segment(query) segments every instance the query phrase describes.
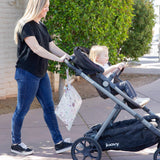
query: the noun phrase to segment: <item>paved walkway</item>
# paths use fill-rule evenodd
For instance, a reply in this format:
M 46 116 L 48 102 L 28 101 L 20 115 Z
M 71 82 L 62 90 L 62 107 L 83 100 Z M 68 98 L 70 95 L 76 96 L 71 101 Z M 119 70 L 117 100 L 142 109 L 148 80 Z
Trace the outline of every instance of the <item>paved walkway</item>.
M 6 114 L 0 116 L 0 160 L 63 160 L 61 159 L 68 160 L 72 160 L 71 156 L 69 152 L 62 154 L 57 155 L 55 153 L 53 145 L 50 134 L 43 119 L 43 114 L 41 109 L 34 109 L 30 110 L 25 119 L 22 131 L 22 136 L 23 142 L 33 148 L 35 152 L 33 155 L 24 157 L 15 155 L 10 152 L 11 136 L 10 131 L 11 133 L 11 120 L 12 114 Z M 107 117 L 110 113 L 115 103 L 109 99 L 105 100 L 99 97 L 94 97 L 96 98 L 92 98 L 84 100 L 80 109 L 79 113 L 76 118 L 73 126 L 71 131 L 67 131 L 67 130 L 61 121 L 59 120 L 60 129 L 65 139 L 66 138 L 70 137 L 72 142 L 79 138 L 83 136 L 84 133 L 88 131 L 88 127 L 90 127 L 96 124 L 104 122 Z M 152 146 L 139 152 L 130 152 L 114 151 L 102 152 L 102 160 L 153 160 L 153 154 L 156 150 L 156 146 Z M 144 85 L 142 87 L 136 88 L 138 95 L 142 97 L 150 97 L 151 99 L 147 106 L 155 113 L 160 113 L 160 101 L 159 97 L 160 93 L 160 79 L 159 79 L 150 84 Z M 127 73 L 137 73 L 156 74 L 160 75 L 160 64 L 157 57 L 149 56 L 148 58 L 143 56 L 138 64 L 130 66 L 129 68 L 124 71 Z M 122 120 L 132 118 L 126 111 L 122 111 L 117 120 Z M 136 110 L 139 114 L 144 115 L 145 113 L 140 110 Z

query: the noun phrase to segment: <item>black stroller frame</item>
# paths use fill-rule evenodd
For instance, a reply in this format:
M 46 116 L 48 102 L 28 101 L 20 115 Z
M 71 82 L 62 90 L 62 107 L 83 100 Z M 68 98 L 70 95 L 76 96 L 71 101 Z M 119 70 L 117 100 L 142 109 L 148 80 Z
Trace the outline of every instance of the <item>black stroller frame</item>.
M 101 68 L 96 68 L 99 73 L 96 73 L 96 77 L 102 79 L 103 81 L 103 86 L 102 86 L 96 82 L 90 77 L 85 72 L 81 67 L 82 66 L 76 64 L 77 61 L 74 59 L 78 56 L 82 58 L 87 57 L 82 51 L 80 47 L 76 47 L 74 51 L 75 55 L 76 56 L 73 56 L 71 60 L 65 60 L 65 62 L 69 68 L 73 70 L 76 74 L 76 76 L 79 76 L 86 80 L 91 84 L 98 90 L 100 91 L 115 102 L 116 104 L 111 112 L 105 121 L 97 132 L 94 137 L 83 137 L 76 140 L 73 144 L 72 148 L 71 153 L 73 160 L 78 160 L 78 155 L 82 155 L 81 159 L 92 158 L 90 159 L 100 160 L 101 158 L 101 154 L 102 150 L 100 145 L 98 142 L 99 139 L 107 127 L 108 126 L 113 124 L 119 114 L 120 114 L 121 110 L 125 110 L 126 111 L 133 116 L 136 120 L 140 122 L 154 134 L 159 138 L 156 152 L 154 154 L 154 160 L 158 160 L 160 155 L 160 131 L 158 126 L 158 128 L 156 127 L 139 114 L 134 111 L 133 109 L 142 109 L 150 115 L 157 118 L 160 122 L 160 118 L 156 115 L 148 108 L 146 106 L 142 107 L 136 103 L 122 91 L 113 83 L 112 84 L 111 79 L 117 75 L 118 70 L 113 73 L 109 78 L 106 78 L 103 74 L 103 69 Z M 113 89 L 120 95 L 125 99 L 122 101 L 111 93 L 106 89 L 108 86 Z M 87 62 L 91 60 L 87 59 Z M 92 72 L 91 69 L 90 72 Z

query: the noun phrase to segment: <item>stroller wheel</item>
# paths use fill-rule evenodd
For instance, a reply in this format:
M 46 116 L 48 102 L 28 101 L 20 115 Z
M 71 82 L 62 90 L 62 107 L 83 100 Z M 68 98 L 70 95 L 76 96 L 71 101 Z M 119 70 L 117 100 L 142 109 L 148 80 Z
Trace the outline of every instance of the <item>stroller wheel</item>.
M 78 139 L 73 143 L 71 151 L 71 155 L 73 160 L 78 160 L 82 159 L 85 160 L 89 159 L 96 160 L 100 160 L 101 158 L 102 151 L 100 146 L 94 139 L 86 137 L 83 137 Z
M 160 160 L 160 148 L 158 148 L 154 154 L 154 160 Z

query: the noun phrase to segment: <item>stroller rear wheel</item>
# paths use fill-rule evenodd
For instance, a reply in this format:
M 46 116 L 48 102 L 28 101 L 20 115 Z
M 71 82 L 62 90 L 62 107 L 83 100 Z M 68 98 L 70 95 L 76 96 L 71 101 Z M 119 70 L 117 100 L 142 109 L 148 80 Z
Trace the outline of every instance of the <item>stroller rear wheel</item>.
M 73 143 L 71 151 L 72 159 L 75 160 L 83 159 L 84 160 L 92 159 L 93 160 L 100 160 L 101 158 L 102 151 L 100 146 L 94 139 L 86 137 L 83 137 L 78 139 Z
M 160 148 L 158 148 L 154 154 L 154 160 L 160 160 Z

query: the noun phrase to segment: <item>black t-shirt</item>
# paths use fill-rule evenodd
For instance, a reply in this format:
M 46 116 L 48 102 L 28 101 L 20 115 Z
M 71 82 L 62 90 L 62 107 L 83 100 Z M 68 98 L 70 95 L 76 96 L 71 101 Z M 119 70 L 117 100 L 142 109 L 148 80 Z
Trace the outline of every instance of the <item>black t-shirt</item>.
M 52 40 L 44 24 L 40 22 L 40 24 L 39 24 L 34 21 L 29 21 L 31 22 L 26 23 L 23 28 L 21 33 L 19 34 L 18 35 L 18 42 L 17 55 L 18 59 L 16 65 L 17 68 L 21 68 L 30 72 L 36 76 L 41 77 L 43 77 L 45 74 L 47 70 L 48 64 L 48 60 L 39 56 L 31 50 L 24 40 L 25 38 L 31 36 L 35 36 L 39 44 L 47 50 L 49 51 L 49 42 L 53 41 Z

